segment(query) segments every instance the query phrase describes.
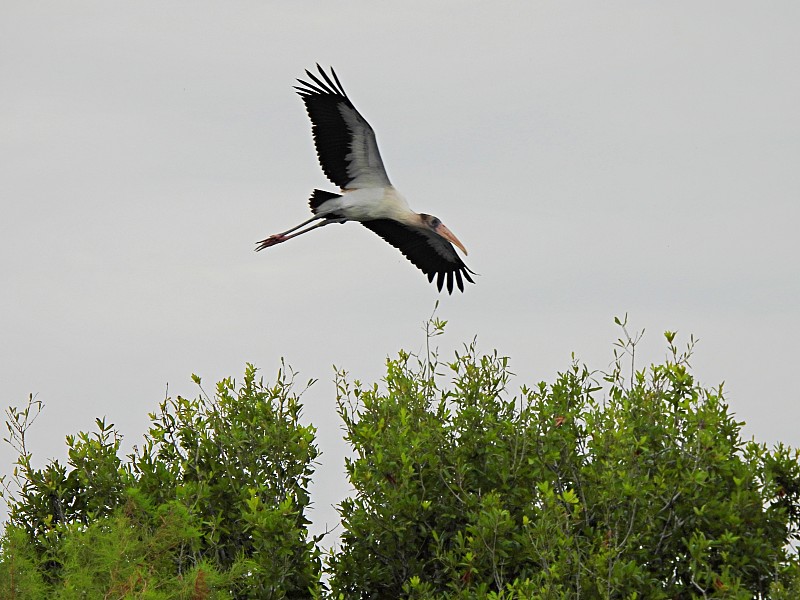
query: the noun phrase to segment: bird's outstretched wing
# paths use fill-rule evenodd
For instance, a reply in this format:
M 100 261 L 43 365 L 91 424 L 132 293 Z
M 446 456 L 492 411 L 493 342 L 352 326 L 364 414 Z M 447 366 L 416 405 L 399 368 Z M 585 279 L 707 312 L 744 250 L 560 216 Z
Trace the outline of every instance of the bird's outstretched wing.
M 318 64 L 319 77 L 306 69 L 306 73 L 312 83 L 299 79 L 300 86 L 294 86 L 305 105 L 312 124 L 312 132 L 321 167 L 329 180 L 343 190 L 367 187 L 385 187 L 390 185 L 378 148 L 374 131 L 365 119 L 361 116 L 347 96 L 332 67 L 330 77 Z
M 390 244 L 400 250 L 406 258 L 428 276 L 428 280 L 432 282 L 436 276 L 438 290 L 441 291 L 446 280 L 448 294 L 453 292 L 454 280 L 460 291 L 464 291 L 463 279 L 473 283 L 470 273 L 474 274 L 460 258 L 452 244 L 435 233 L 429 230 L 405 225 L 397 221 L 386 219 L 361 221 L 360 223 L 377 234 Z

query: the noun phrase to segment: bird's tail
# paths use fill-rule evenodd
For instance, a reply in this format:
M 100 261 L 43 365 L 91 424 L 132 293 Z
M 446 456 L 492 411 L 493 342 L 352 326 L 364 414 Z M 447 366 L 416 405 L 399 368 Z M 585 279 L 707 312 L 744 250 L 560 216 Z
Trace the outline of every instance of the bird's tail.
M 322 190 L 315 189 L 312 194 L 309 200 L 309 206 L 313 214 L 317 214 L 319 207 L 325 202 L 332 199 L 341 197 L 342 195 Z

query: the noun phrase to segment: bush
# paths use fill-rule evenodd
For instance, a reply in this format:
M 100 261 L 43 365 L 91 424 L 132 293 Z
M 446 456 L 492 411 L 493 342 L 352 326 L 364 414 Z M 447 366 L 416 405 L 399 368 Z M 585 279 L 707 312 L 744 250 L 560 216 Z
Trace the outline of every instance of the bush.
M 741 426 L 729 411 L 721 389 L 700 388 L 689 371 L 690 350 L 680 355 L 667 332 L 671 360 L 623 378 L 622 357 L 635 351 L 635 340 L 626 337 L 611 373 L 594 375 L 576 361 L 550 385 L 542 383 L 510 398 L 508 360 L 496 354 L 479 356 L 471 343 L 452 363 L 440 364 L 435 355 L 423 360 L 405 353 L 388 362 L 384 389 L 349 382 L 345 373 L 338 374 L 339 411 L 355 454 L 346 466 L 355 495 L 341 504 L 343 528 L 341 548 L 330 556 L 331 586 L 338 598 L 617 598 L 766 597 L 783 589 L 797 598 L 797 566 L 786 544 L 798 539 L 799 455 L 782 446 L 770 452 L 761 444 L 741 441 Z M 436 371 L 449 371 L 453 384 L 440 389 Z
M 214 399 L 202 394 L 194 400 L 168 398 L 161 403 L 142 447 L 124 460 L 118 457 L 120 438 L 106 422 L 97 419 L 98 432 L 68 437 L 69 465 L 53 461 L 41 470 L 33 468 L 24 435 L 41 406 L 32 400 L 25 409 L 8 411 L 10 439 L 20 453 L 17 463 L 18 493 L 5 495 L 11 508 L 0 555 L 0 598 L 306 598 L 319 591 L 320 556 L 314 540 L 308 539 L 306 512 L 310 503 L 308 489 L 317 452 L 313 427 L 300 425 L 300 398 L 292 393 L 293 374 L 282 369 L 271 388 L 256 379 L 256 369 L 248 364 L 241 387 L 229 378 L 219 382 Z
M 741 425 L 730 413 L 721 387 L 708 389 L 695 382 L 689 363 L 692 347 L 679 353 L 667 331 L 668 361 L 627 373 L 622 362 L 634 356 L 636 341 L 624 333 L 610 373 L 593 373 L 577 361 L 553 380 L 510 395 L 508 359 L 495 353 L 480 356 L 473 341 L 449 363 L 440 361 L 435 351 L 420 357 L 403 352 L 388 361 L 384 384 L 364 385 L 340 371 L 336 377 L 338 409 L 352 453 L 345 466 L 355 494 L 340 505 L 342 536 L 323 566 L 319 541 L 308 535 L 309 486 L 317 453 L 314 427 L 300 425 L 301 402 L 293 390 L 294 373 L 282 367 L 274 385 L 266 386 L 249 364 L 240 387 L 231 378 L 219 382 L 213 400 L 202 391 L 195 400 L 166 398 L 154 415 L 142 447 L 120 459 L 120 439 L 112 425 L 98 418 L 95 432 L 68 436 L 69 462 L 50 461 L 43 469 L 33 468 L 24 435 L 42 407 L 32 398 L 24 409 L 8 409 L 9 440 L 18 450 L 14 490 L 4 482 L 11 513 L 0 546 L 0 598 L 56 598 L 466 598 L 595 599 L 770 598 L 785 600 L 800 598 L 800 566 L 790 544 L 800 539 L 800 466 L 797 452 L 780 445 L 773 449 L 741 439 Z M 427 341 L 443 331 L 444 323 L 432 318 Z

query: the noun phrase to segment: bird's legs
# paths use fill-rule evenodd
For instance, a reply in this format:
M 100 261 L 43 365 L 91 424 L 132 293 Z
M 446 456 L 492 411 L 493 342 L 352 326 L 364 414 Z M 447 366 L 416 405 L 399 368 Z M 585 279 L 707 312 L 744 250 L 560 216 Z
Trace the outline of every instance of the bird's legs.
M 345 223 L 348 219 L 343 217 L 339 218 L 330 218 L 320 215 L 315 216 L 292 228 L 283 232 L 273 235 L 257 243 L 256 251 L 259 251 L 318 228 L 333 223 Z M 317 219 L 324 219 L 323 221 L 300 231 L 296 231 Z

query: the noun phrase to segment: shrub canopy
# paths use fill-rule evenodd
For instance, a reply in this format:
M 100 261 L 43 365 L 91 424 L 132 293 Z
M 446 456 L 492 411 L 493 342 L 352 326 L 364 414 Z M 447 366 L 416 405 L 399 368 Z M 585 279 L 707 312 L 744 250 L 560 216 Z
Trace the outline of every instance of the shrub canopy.
M 241 386 L 231 379 L 220 381 L 213 397 L 165 399 L 159 406 L 142 446 L 126 457 L 119 457 L 120 439 L 113 426 L 98 418 L 95 432 L 68 436 L 69 462 L 52 461 L 40 470 L 33 467 L 24 434 L 41 407 L 34 401 L 8 412 L 9 440 L 19 452 L 13 481 L 4 481 L 10 513 L 0 547 L 0 597 L 5 598 L 532 598 L 764 598 L 800 598 L 800 568 L 791 545 L 800 529 L 800 469 L 797 452 L 779 444 L 774 450 L 741 438 L 742 424 L 731 415 L 721 387 L 707 389 L 695 382 L 689 363 L 691 348 L 680 354 L 667 331 L 668 360 L 643 370 L 623 369 L 624 358 L 634 356 L 636 341 L 627 336 L 618 343 L 615 363 L 609 373 L 593 373 L 576 360 L 553 380 L 510 394 L 508 360 L 496 353 L 480 356 L 473 341 L 450 362 L 440 361 L 435 351 L 420 357 L 403 352 L 387 361 L 384 382 L 366 385 L 338 371 L 336 402 L 352 452 L 344 466 L 355 493 L 340 505 L 341 539 L 326 553 L 308 532 L 309 487 L 317 454 L 314 427 L 300 423 L 301 397 L 293 391 L 294 373 L 282 367 L 273 385 L 265 385 L 248 364 Z M 443 331 L 444 322 L 431 320 L 428 340 Z

